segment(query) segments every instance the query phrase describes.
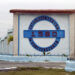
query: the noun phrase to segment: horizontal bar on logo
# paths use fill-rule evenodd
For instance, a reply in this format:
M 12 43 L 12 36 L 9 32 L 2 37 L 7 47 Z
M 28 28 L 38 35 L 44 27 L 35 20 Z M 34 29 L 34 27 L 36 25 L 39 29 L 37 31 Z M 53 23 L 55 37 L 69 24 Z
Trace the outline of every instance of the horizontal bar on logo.
M 65 31 L 63 30 L 24 30 L 23 33 L 24 38 L 64 38 L 65 36 Z

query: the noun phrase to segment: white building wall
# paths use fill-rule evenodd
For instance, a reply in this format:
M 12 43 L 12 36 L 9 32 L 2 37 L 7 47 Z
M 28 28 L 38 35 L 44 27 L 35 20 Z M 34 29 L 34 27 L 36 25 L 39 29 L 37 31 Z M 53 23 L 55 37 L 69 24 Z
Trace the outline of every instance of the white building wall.
M 13 54 L 13 41 L 11 41 L 8 45 L 8 39 L 11 34 L 13 37 L 13 30 L 12 30 L 10 31 L 9 31 L 7 36 L 5 37 L 3 38 L 5 39 L 0 40 L 0 54 L 9 55 Z
M 1 44 L 0 54 L 2 54 L 2 40 L 1 41 L 0 40 Z
M 5 40 L 4 38 L 3 45 L 3 54 L 7 53 L 6 52 L 6 48 L 5 50 L 6 46 L 5 44 Z
M 69 25 L 70 27 L 69 22 L 69 15 L 67 14 L 49 14 L 46 16 L 49 16 L 56 20 L 62 30 L 65 30 L 65 38 L 62 38 L 60 41 L 60 42 L 56 48 L 49 52 L 53 55 L 60 55 L 64 54 L 69 55 Z M 24 38 L 23 35 L 23 30 L 28 30 L 28 28 L 32 20 L 37 17 L 43 14 L 38 15 L 37 13 L 37 15 L 27 14 L 25 15 L 20 15 L 20 23 L 19 21 L 20 25 L 19 33 L 20 31 L 19 38 L 20 38 L 19 41 L 19 49 L 20 55 L 31 54 L 35 55 L 33 54 L 39 54 L 39 55 L 43 53 L 41 52 L 40 52 L 34 49 L 29 42 L 28 38 Z M 42 22 L 38 22 L 34 27 L 33 30 L 55 30 L 55 27 L 50 23 L 46 21 L 40 21 Z M 42 47 L 47 47 L 52 44 L 55 40 L 55 38 L 34 38 L 34 40 L 36 43 L 38 45 Z
M 13 41 L 11 41 L 7 46 L 8 50 L 9 51 L 7 51 L 9 55 L 12 55 L 13 53 Z M 12 29 L 8 31 L 8 33 L 7 37 L 10 38 L 8 37 L 13 36 L 13 29 Z
M 2 54 L 5 54 L 3 53 L 4 51 L 4 40 L 2 40 Z
M 8 42 L 6 37 L 4 41 L 5 41 L 5 54 L 8 54 Z
M 8 51 L 9 49 L 9 54 L 12 55 L 13 53 L 13 41 L 11 41 L 9 45 Z
M 0 41 L 0 55 L 1 53 L 1 39 Z
M 13 55 L 13 41 L 11 41 L 8 45 L 7 39 L 3 39 L 5 40 L 0 41 L 0 54 L 3 55 L 1 54 L 8 55 Z

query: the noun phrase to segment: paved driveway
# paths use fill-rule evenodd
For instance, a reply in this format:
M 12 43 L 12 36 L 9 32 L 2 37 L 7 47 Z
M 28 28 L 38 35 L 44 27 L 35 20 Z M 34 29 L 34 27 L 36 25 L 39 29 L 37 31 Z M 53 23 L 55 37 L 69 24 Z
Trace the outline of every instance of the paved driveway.
M 0 61 L 0 68 L 4 68 L 15 67 L 38 67 L 51 68 L 65 68 L 65 62 L 10 62 L 4 61 Z

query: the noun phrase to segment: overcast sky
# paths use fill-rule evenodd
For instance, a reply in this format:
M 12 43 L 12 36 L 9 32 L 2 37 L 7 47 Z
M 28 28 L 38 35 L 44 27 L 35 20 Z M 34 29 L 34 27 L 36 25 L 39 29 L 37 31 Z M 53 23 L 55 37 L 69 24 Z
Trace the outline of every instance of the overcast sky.
M 11 9 L 75 9 L 75 0 L 0 0 L 0 37 L 2 37 L 6 36 L 6 34 L 9 28 L 10 30 L 13 26 L 13 17 L 11 13 L 8 11 Z

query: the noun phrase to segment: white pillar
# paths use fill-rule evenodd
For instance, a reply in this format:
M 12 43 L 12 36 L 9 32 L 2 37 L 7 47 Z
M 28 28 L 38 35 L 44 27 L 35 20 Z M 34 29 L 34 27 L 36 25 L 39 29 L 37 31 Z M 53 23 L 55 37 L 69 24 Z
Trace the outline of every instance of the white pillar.
M 75 14 L 71 14 L 70 17 L 70 57 L 71 59 L 75 59 Z
M 14 28 L 13 35 L 13 42 L 14 44 L 13 49 L 13 53 L 16 57 L 18 54 L 18 14 L 13 14 L 13 24 Z

